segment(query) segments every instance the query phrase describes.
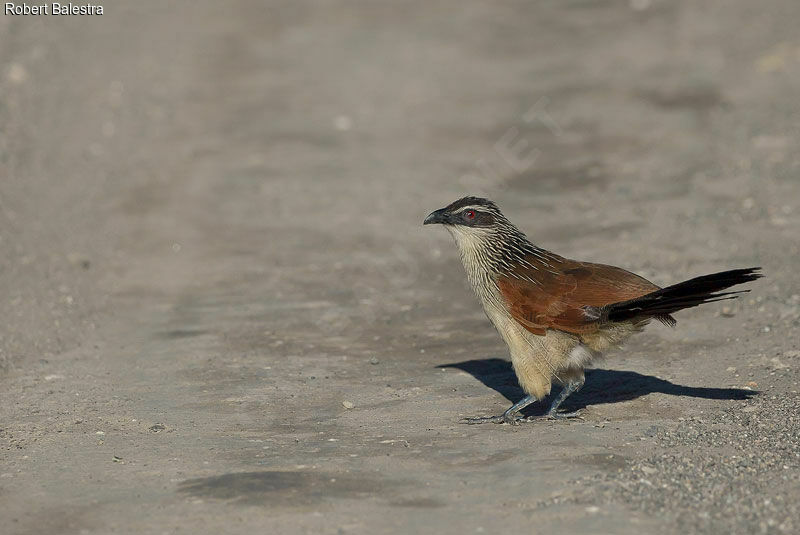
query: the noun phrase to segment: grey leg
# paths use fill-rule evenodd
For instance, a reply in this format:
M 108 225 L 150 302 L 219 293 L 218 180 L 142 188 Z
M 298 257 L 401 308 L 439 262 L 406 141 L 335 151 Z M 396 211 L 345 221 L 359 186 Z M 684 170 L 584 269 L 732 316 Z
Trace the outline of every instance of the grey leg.
M 581 378 L 580 380 L 573 381 L 567 384 L 552 403 L 546 415 L 549 418 L 573 418 L 578 416 L 578 411 L 571 413 L 558 413 L 559 406 L 572 394 L 580 389 L 585 384 L 585 378 Z
M 464 418 L 461 422 L 469 424 L 492 423 L 507 423 L 513 425 L 518 425 L 522 418 L 519 412 L 523 409 L 538 400 L 531 395 L 527 395 L 508 409 L 500 416 L 469 418 Z

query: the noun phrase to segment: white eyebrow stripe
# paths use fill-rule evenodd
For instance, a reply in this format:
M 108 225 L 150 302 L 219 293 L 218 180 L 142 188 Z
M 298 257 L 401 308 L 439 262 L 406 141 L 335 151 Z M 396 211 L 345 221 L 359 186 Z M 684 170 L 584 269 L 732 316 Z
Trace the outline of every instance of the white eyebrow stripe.
M 457 212 L 453 212 L 455 213 L 461 213 L 467 210 L 481 211 L 485 212 L 489 211 L 486 206 L 476 205 L 471 205 L 460 208 Z

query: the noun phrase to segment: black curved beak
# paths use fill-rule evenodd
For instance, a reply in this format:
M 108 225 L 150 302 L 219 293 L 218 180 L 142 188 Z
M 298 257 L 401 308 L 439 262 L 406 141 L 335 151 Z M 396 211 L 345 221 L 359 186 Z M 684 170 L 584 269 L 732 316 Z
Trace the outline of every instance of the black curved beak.
M 435 224 L 443 224 L 447 222 L 447 214 L 445 209 L 440 209 L 433 212 L 426 217 L 422 225 Z

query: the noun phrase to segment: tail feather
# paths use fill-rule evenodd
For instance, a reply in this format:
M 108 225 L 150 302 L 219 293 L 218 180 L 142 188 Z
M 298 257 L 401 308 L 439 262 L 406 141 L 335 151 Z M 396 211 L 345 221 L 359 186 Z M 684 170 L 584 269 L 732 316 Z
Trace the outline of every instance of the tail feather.
M 622 321 L 653 317 L 669 325 L 675 325 L 675 320 L 670 315 L 677 311 L 707 303 L 737 298 L 739 294 L 748 292 L 748 290 L 721 292 L 732 286 L 756 280 L 764 276 L 759 272 L 760 266 L 755 268 L 737 269 L 698 277 L 673 285 L 669 286 L 634 299 L 611 304 L 604 307 L 603 314 L 608 321 Z

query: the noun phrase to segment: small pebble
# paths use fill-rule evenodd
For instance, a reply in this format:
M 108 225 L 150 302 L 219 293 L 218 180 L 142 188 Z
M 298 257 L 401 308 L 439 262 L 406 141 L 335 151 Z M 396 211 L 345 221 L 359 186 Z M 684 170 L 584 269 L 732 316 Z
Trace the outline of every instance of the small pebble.
M 344 408 L 348 409 L 352 409 L 354 408 L 354 404 L 350 401 L 343 401 L 342 404 Z

